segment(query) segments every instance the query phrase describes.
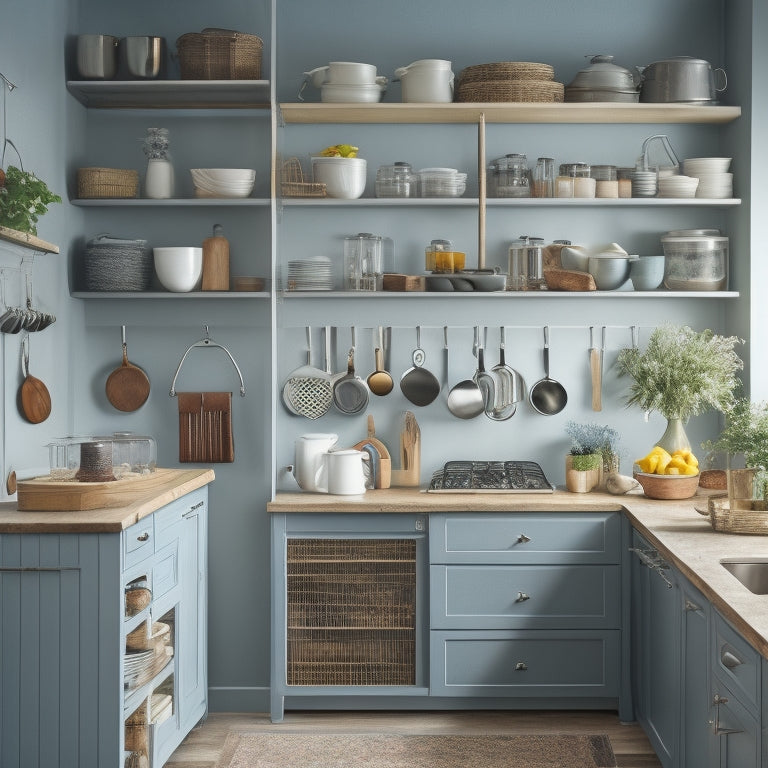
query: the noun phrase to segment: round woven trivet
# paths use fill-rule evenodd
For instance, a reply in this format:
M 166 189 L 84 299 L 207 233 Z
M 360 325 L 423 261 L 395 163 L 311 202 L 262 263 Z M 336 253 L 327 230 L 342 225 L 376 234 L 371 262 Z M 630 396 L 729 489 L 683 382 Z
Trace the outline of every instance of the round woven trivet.
M 493 80 L 461 83 L 456 87 L 455 102 L 562 102 L 564 98 L 564 84 L 551 81 L 526 80 Z
M 480 64 L 467 67 L 461 71 L 457 82 L 461 83 L 494 80 L 540 80 L 545 81 L 554 79 L 554 67 L 548 64 L 533 62 L 495 62 L 497 63 Z

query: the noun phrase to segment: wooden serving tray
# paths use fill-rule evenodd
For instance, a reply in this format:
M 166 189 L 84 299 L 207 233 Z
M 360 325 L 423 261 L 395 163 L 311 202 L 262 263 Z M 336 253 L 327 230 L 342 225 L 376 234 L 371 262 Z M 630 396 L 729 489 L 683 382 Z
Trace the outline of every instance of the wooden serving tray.
M 176 476 L 182 478 L 185 474 L 184 470 L 158 468 L 155 472 L 146 475 L 130 477 L 108 482 L 53 481 L 50 477 L 41 477 L 18 482 L 17 495 L 17 509 L 29 511 L 80 511 L 125 506 L 154 490 L 164 487 Z

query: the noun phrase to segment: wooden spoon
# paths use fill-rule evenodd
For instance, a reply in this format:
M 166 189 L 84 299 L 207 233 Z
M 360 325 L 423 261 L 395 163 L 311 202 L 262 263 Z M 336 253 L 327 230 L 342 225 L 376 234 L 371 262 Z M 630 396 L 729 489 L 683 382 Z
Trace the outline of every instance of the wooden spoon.
M 25 377 L 19 392 L 19 396 L 22 413 L 29 422 L 35 424 L 43 422 L 51 415 L 51 397 L 46 385 L 39 379 L 29 374 L 29 337 L 27 332 L 22 342 L 22 369 Z
M 138 410 L 147 400 L 150 390 L 150 382 L 144 370 L 128 362 L 125 326 L 121 326 L 122 338 L 122 364 L 111 372 L 106 382 L 106 396 L 110 403 L 117 409 L 124 412 L 130 412 Z

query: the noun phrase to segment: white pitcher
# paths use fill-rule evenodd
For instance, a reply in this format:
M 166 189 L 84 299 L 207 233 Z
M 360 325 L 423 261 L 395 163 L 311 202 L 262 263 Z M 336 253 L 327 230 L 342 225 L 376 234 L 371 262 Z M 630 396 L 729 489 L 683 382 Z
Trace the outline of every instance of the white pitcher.
M 453 101 L 454 79 L 450 61 L 434 59 L 426 59 L 416 61 L 407 66 L 395 69 L 395 77 L 402 82 L 402 102 L 421 102 L 432 103 Z
M 363 462 L 369 459 L 368 455 L 361 451 L 353 449 L 331 451 L 323 455 L 320 466 L 316 475 L 316 490 L 334 495 L 359 495 L 365 493 L 366 487 L 366 480 Z
M 298 438 L 295 442 L 295 457 L 293 469 L 294 476 L 298 484 L 303 490 L 313 492 L 318 491 L 317 480 L 319 474 L 324 465 L 324 458 L 338 440 L 338 435 L 330 433 L 309 433 Z

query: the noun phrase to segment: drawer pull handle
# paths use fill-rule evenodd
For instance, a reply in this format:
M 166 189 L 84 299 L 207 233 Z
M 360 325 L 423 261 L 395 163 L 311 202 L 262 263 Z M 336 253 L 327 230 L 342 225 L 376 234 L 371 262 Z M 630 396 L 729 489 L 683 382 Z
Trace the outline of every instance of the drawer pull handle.
M 743 662 L 736 656 L 732 653 L 728 651 L 723 651 L 721 655 L 721 660 L 724 666 L 729 669 L 733 669 L 742 664 Z
M 145 532 L 137 536 L 137 541 L 144 542 L 148 541 L 151 535 L 147 532 Z
M 526 663 L 524 662 L 517 662 L 515 666 L 515 671 L 527 671 L 528 667 Z
M 530 599 L 530 597 L 528 594 L 521 591 L 518 591 L 517 596 L 515 602 L 519 603 L 522 602 L 526 601 Z
M 526 535 L 522 533 L 518 536 L 517 541 L 517 543 L 527 543 L 531 541 L 531 538 Z
M 720 726 L 720 705 L 725 704 L 729 701 L 727 697 L 722 697 L 718 694 L 715 694 L 712 703 L 716 708 L 714 721 L 710 719 L 709 723 L 712 727 L 712 730 L 715 735 L 723 735 L 741 733 L 742 730 L 730 728 L 725 728 Z
M 205 502 L 203 501 L 199 501 L 199 502 L 191 506 L 189 512 L 193 511 L 198 509 L 203 506 Z

